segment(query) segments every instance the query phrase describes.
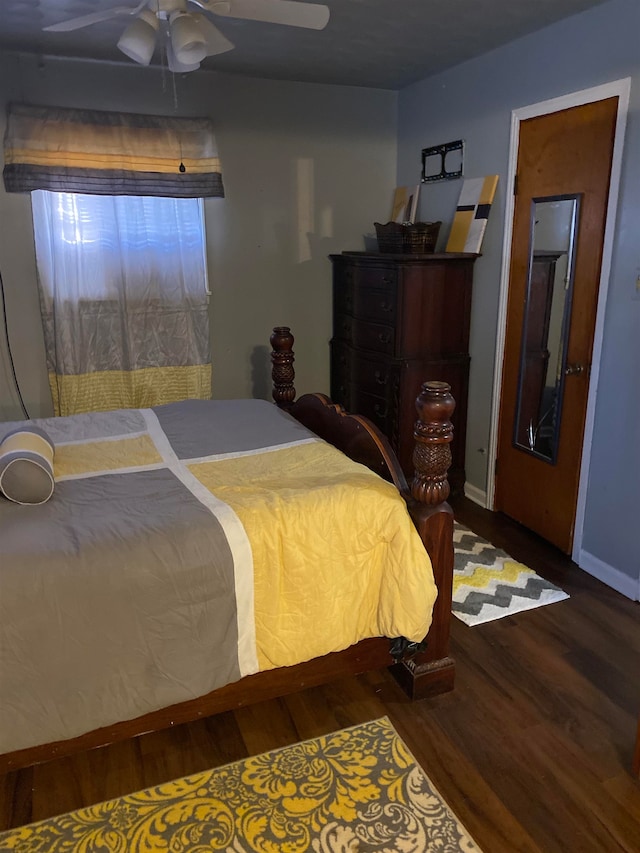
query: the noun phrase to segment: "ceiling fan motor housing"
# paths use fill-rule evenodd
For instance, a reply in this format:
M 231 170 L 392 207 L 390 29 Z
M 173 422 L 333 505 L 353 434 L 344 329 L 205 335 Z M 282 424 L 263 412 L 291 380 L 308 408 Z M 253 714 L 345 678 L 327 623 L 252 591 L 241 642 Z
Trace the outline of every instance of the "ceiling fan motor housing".
M 167 20 L 173 13 L 182 12 L 186 12 L 188 7 L 188 0 L 148 0 L 148 6 L 151 11 L 163 20 Z M 231 8 L 231 3 L 227 0 L 210 0 L 205 5 L 208 11 L 218 12 L 224 15 L 229 15 Z
M 167 20 L 171 14 L 181 12 L 186 12 L 187 8 L 187 0 L 149 0 L 148 5 L 150 10 L 163 20 Z

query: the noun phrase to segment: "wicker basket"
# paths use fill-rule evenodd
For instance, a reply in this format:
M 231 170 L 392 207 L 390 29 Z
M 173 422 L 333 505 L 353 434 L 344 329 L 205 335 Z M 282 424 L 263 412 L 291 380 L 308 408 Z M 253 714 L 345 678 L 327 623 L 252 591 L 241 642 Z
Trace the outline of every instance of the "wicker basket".
M 374 223 L 377 237 L 379 252 L 384 253 L 410 254 L 429 253 L 434 253 L 436 243 L 441 225 L 441 221 L 435 222 L 421 222 L 410 224 L 404 224 L 393 222 L 389 222 L 385 224 Z

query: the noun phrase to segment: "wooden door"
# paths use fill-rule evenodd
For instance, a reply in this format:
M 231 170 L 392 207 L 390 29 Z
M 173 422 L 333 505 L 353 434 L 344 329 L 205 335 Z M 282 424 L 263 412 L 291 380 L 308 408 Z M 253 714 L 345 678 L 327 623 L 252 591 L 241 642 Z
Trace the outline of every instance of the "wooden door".
M 523 121 L 520 126 L 516 188 L 496 472 L 495 507 L 567 552 L 571 552 L 575 519 L 604 234 L 618 100 L 614 97 Z M 537 298 L 532 274 L 537 211 L 557 200 L 572 200 L 575 212 L 573 237 L 569 252 L 572 274 L 567 273 L 565 288 L 567 301 L 558 364 L 557 388 L 553 388 L 552 423 L 526 421 L 530 435 L 528 448 L 522 440 L 523 406 L 528 394 L 523 382 L 528 327 Z M 553 431 L 553 449 L 540 453 L 536 448 L 538 428 Z

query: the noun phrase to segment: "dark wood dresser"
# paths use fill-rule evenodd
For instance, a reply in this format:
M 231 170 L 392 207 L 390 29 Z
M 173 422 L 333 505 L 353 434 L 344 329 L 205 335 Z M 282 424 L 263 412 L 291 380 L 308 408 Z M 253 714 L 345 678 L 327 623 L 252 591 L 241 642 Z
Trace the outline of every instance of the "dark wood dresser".
M 333 337 L 331 343 L 331 398 L 347 409 L 369 417 L 389 439 L 407 476 L 412 477 L 413 425 L 416 419 L 415 400 L 423 381 L 440 380 L 450 383 L 456 403 L 450 479 L 453 491 L 460 491 L 464 484 L 464 469 L 469 363 L 468 349 L 473 269 L 477 254 L 413 254 L 402 255 L 366 252 L 345 252 L 330 256 L 333 266 Z

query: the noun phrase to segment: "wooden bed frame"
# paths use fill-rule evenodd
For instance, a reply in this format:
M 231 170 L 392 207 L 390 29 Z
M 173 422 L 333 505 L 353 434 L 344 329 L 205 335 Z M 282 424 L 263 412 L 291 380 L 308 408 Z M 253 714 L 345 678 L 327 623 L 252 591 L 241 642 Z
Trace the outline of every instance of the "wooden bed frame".
M 425 382 L 416 401 L 417 415 L 414 433 L 416 443 L 414 454 L 415 475 L 410 489 L 389 442 L 374 425 L 364 417 L 349 414 L 323 394 L 307 394 L 295 402 L 293 336 L 288 327 L 275 327 L 271 336 L 273 395 L 276 404 L 318 435 L 395 484 L 407 502 L 408 509 L 432 562 L 438 593 L 431 627 L 423 645 L 392 646 L 388 638 L 367 639 L 345 650 L 293 666 L 257 673 L 200 697 L 133 719 L 95 730 L 71 739 L 24 749 L 0 756 L 1 773 L 115 742 L 329 682 L 340 677 L 388 667 L 412 700 L 451 691 L 454 681 L 454 663 L 448 653 L 453 563 L 453 513 L 446 501 L 449 494 L 447 471 L 451 462 L 450 443 L 453 435 L 450 419 L 455 403 L 445 382 Z

